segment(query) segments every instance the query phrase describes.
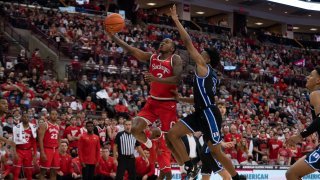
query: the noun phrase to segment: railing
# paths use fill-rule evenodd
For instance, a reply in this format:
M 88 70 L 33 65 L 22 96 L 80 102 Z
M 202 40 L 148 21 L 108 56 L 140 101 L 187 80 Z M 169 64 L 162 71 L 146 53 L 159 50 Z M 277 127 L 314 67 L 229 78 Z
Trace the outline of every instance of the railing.
M 30 26 L 31 33 L 34 34 L 38 35 L 38 39 L 43 43 L 49 48 L 55 52 L 55 53 L 59 54 L 59 44 L 55 41 L 51 39 L 48 35 L 43 32 L 35 26 Z
M 7 33 L 20 44 L 26 49 L 29 51 L 29 44 L 27 40 L 14 30 L 12 26 L 6 21 L 4 21 L 4 25 L 3 30 Z

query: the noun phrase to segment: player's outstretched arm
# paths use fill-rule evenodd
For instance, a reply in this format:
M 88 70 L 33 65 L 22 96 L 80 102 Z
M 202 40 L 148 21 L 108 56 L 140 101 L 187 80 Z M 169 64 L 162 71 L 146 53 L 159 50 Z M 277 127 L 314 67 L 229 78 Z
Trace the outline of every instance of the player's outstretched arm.
M 197 74 L 200 76 L 206 76 L 208 69 L 205 61 L 201 55 L 193 45 L 192 41 L 189 35 L 184 28 L 180 22 L 178 18 L 178 16 L 176 12 L 176 8 L 174 4 L 172 8 L 170 8 L 171 16 L 176 25 L 182 40 L 186 47 L 191 57 L 195 62 L 197 66 Z
M 315 112 L 318 116 L 317 118 L 313 120 L 311 124 L 303 131 L 299 134 L 292 136 L 287 140 L 287 144 L 291 145 L 295 145 L 297 143 L 302 141 L 302 139 L 307 137 L 317 131 L 320 125 L 320 93 L 319 91 L 315 91 L 310 94 L 310 103 L 314 108 Z
M 139 60 L 143 62 L 149 62 L 150 59 L 152 54 L 148 52 L 145 52 L 137 48 L 133 47 L 129 45 L 125 42 L 117 37 L 117 36 L 113 34 L 108 32 L 107 34 L 108 34 L 115 43 L 123 48 L 128 54 L 133 56 Z

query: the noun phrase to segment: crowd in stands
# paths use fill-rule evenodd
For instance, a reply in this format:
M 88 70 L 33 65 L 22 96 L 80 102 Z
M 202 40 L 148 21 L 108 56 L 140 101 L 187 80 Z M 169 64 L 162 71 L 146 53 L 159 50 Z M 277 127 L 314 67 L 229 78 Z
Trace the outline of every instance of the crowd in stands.
M 37 123 L 41 120 L 47 120 L 50 109 L 58 109 L 60 117 L 61 136 L 73 142 L 74 137 L 68 135 L 68 126 L 78 126 L 79 134 L 86 130 L 82 127 L 85 121 L 92 120 L 97 128 L 105 130 L 101 133 L 95 128 L 95 133 L 100 136 L 102 145 L 107 148 L 102 149 L 102 157 L 108 157 L 115 137 L 117 133 L 124 130 L 123 121 L 133 118 L 143 106 L 148 96 L 149 87 L 143 78 L 143 72 L 148 70 L 148 66 L 129 56 L 125 56 L 123 49 L 115 45 L 105 34 L 103 29 L 103 18 L 98 16 L 77 15 L 53 11 L 35 10 L 14 6 L 9 6 L 3 10 L 11 16 L 27 17 L 30 24 L 40 29 L 53 39 L 58 39 L 72 46 L 72 61 L 70 61 L 69 76 L 59 82 L 55 77 L 49 76 L 40 59 L 35 53 L 31 58 L 33 63 L 29 67 L 26 61 L 18 61 L 26 67 L 22 70 L 15 65 L 10 69 L 0 67 L 1 96 L 8 100 L 10 113 L 6 117 L 2 117 L 4 136 L 8 138 L 12 135 L 12 127 L 19 122 L 22 116 L 22 112 L 27 111 L 30 121 Z M 227 34 L 220 36 L 213 34 L 190 30 L 196 48 L 200 51 L 208 47 L 214 47 L 219 50 L 222 62 L 225 67 L 237 67 L 233 69 L 224 69 L 221 76 L 222 80 L 219 95 L 215 100 L 225 104 L 227 111 L 221 131 L 225 142 L 234 142 L 235 148 L 225 149 L 225 151 L 235 164 L 291 165 L 301 157 L 315 148 L 318 143 L 318 138 L 315 134 L 296 146 L 286 146 L 285 142 L 288 137 L 304 129 L 311 121 L 311 115 L 307 92 L 304 87 L 305 77 L 320 61 L 320 53 L 316 50 L 308 50 L 276 44 L 261 42 L 254 38 L 232 37 Z M 177 34 L 176 30 L 166 25 L 158 25 L 159 21 L 144 26 L 140 25 L 131 25 L 119 34 L 120 38 L 132 45 L 149 52 L 156 52 L 159 41 L 164 38 L 172 38 L 179 47 L 183 45 Z M 187 71 L 183 74 L 183 79 L 179 86 L 179 92 L 184 96 L 192 96 L 192 78 L 193 72 L 188 59 L 184 59 Z M 183 118 L 195 110 L 191 104 L 177 103 L 178 118 Z M 295 60 L 304 59 L 305 63 L 302 67 L 294 65 Z M 77 162 L 77 154 L 75 150 L 68 151 Z M 77 88 L 72 88 L 71 80 L 78 80 Z M 81 174 L 74 171 L 76 177 Z

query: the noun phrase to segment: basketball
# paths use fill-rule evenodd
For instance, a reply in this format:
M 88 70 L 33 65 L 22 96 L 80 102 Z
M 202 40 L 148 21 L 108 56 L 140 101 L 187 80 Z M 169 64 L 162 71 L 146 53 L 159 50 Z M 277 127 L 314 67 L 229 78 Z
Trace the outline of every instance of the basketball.
M 125 26 L 125 22 L 123 17 L 120 14 L 115 13 L 108 15 L 105 19 L 105 28 L 107 32 L 117 33 L 118 32 L 122 31 L 122 30 Z

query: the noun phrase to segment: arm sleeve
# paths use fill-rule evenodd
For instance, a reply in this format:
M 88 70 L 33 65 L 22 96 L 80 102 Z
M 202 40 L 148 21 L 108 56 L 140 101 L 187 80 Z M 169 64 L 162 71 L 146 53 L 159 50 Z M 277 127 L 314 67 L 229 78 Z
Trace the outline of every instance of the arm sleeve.
M 313 121 L 305 130 L 300 133 L 300 135 L 304 138 L 308 137 L 309 136 L 315 132 L 320 128 L 320 117 L 317 117 L 317 118 L 313 120 Z

